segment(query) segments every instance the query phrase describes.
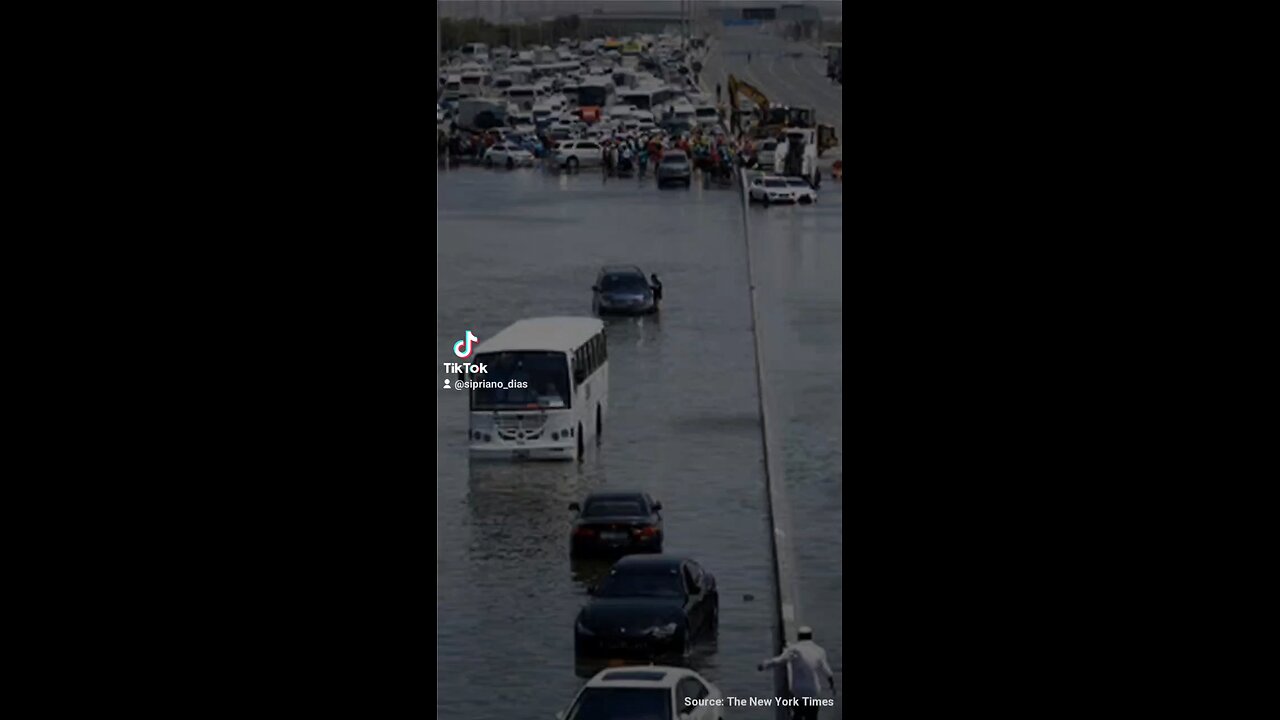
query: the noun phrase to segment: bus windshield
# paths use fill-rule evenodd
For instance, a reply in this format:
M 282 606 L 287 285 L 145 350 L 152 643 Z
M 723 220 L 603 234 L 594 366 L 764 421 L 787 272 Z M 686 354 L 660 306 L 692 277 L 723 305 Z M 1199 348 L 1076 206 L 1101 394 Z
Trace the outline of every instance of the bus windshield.
M 471 406 L 472 411 L 530 409 L 561 409 L 570 407 L 570 387 L 567 361 L 564 353 L 537 351 L 507 352 L 478 354 L 472 362 L 486 366 L 487 373 L 471 375 L 471 380 L 485 383 L 490 386 L 472 389 Z M 523 387 L 510 387 L 523 383 Z

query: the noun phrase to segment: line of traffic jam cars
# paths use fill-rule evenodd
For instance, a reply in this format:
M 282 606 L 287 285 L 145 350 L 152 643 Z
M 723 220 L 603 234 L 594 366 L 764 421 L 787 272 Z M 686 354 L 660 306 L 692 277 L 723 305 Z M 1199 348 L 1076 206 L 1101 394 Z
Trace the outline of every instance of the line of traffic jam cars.
M 718 688 L 690 668 L 684 666 L 697 644 L 714 645 L 718 629 L 719 595 L 715 577 L 692 558 L 663 554 L 664 532 L 661 503 L 642 491 L 605 491 L 591 493 L 580 503 L 571 503 L 570 556 L 576 564 L 615 560 L 598 584 L 588 584 L 589 601 L 579 612 L 574 622 L 575 667 L 578 675 L 591 678 L 558 718 L 576 720 L 618 718 L 674 718 L 687 716 L 693 706 L 700 717 L 719 718 L 719 708 L 688 701 L 724 698 Z

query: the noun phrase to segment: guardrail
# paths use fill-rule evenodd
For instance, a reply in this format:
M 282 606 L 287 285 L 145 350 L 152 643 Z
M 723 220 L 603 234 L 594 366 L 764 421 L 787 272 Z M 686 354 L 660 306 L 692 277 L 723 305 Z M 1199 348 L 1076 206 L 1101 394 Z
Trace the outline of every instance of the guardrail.
M 740 168 L 739 176 L 749 284 L 749 291 L 757 375 L 757 383 L 765 461 L 765 471 L 776 585 L 778 633 L 775 652 L 780 652 L 782 647 L 797 640 L 799 597 L 795 555 L 792 543 L 790 505 L 787 499 L 781 445 L 778 439 L 769 385 L 765 381 L 765 364 L 757 302 L 757 285 L 753 270 L 750 236 L 750 207 L 748 185 L 751 172 Z M 789 694 L 790 680 L 788 664 L 775 671 L 775 686 L 780 695 Z M 778 717 L 785 720 L 788 711 L 778 708 Z

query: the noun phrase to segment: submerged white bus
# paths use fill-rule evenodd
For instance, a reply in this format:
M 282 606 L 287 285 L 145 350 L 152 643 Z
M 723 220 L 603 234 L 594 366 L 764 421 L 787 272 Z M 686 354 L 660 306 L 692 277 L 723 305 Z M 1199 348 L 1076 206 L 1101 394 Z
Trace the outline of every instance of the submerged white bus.
M 583 459 L 587 442 L 599 442 L 608 408 L 608 354 L 603 321 L 595 318 L 575 317 L 550 317 L 520 320 L 477 346 L 471 363 L 484 366 L 486 372 L 471 374 L 470 405 L 469 441 L 472 454 L 478 456 L 542 459 Z

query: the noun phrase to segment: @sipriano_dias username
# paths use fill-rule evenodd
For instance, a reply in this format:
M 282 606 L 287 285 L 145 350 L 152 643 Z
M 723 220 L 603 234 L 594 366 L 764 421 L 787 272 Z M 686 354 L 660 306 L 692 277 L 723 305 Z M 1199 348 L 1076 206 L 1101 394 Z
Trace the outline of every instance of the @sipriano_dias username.
M 455 388 L 462 389 L 528 389 L 528 382 L 519 380 L 509 380 L 505 382 L 486 380 L 463 380 L 455 383 Z

